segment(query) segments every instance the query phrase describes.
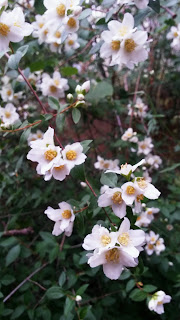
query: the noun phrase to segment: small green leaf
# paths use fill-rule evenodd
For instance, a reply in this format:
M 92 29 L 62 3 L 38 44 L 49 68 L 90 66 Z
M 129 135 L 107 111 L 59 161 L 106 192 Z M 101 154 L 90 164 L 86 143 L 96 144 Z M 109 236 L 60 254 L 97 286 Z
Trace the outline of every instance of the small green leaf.
M 25 56 L 26 52 L 27 53 L 29 46 L 30 45 L 26 45 L 19 47 L 17 50 L 18 53 L 19 51 L 22 55 L 22 57 Z
M 20 245 L 18 245 L 14 246 L 13 248 L 11 248 L 6 257 L 6 266 L 8 266 L 18 258 L 20 253 Z
M 93 140 L 83 140 L 85 141 L 81 141 L 80 144 L 82 145 L 83 149 L 83 153 L 85 153 L 85 155 L 90 148 L 89 145 L 91 144 Z
M 83 10 L 79 17 L 79 21 L 80 20 L 84 19 L 91 15 L 92 11 L 90 8 L 86 8 L 88 9 Z
M 146 299 L 147 295 L 147 293 L 146 293 L 142 290 L 138 289 L 134 289 L 130 294 L 129 296 L 131 300 L 132 299 L 134 301 L 142 301 Z
M 69 67 L 65 67 L 61 68 L 61 72 L 63 76 L 69 76 L 76 75 L 78 72 L 77 68 L 72 67 L 68 66 Z
M 21 59 L 23 56 L 23 54 L 19 51 L 18 51 L 14 54 L 12 54 L 9 58 L 8 63 L 8 67 L 12 69 L 18 69 L 19 63 Z
M 101 184 L 106 185 L 113 188 L 117 186 L 118 177 L 117 176 L 115 173 L 102 173 L 101 178 L 100 180 Z
M 153 285 L 144 285 L 143 289 L 145 292 L 150 293 L 158 289 L 157 288 L 157 287 Z
M 49 98 L 48 96 L 48 103 L 51 108 L 51 109 L 55 110 L 59 110 L 60 109 L 60 105 L 59 102 L 56 98 L 50 96 Z
M 149 2 L 148 6 L 152 8 L 155 12 L 159 13 L 160 11 L 160 0 L 149 0 Z
M 75 107 L 72 111 L 72 117 L 75 124 L 77 124 L 79 121 L 81 117 L 81 112 L 76 108 Z
M 76 295 L 80 295 L 80 296 L 85 292 L 89 285 L 90 284 L 85 284 L 83 285 L 77 290 Z
M 59 285 L 62 287 L 64 284 L 66 280 L 66 273 L 63 271 L 60 276 L 59 279 Z
M 135 281 L 136 280 L 132 279 L 128 281 L 126 287 L 126 292 L 132 291 L 131 290 L 135 285 Z
M 46 295 L 48 299 L 53 300 L 59 299 L 63 297 L 65 295 L 63 291 L 60 287 L 54 286 L 50 288 L 46 291 Z

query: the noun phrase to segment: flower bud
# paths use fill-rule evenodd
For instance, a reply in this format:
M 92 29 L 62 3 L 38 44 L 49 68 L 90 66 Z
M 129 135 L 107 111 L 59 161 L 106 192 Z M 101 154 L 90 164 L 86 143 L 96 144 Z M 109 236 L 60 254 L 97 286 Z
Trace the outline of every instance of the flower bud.
M 74 101 L 73 100 L 73 96 L 70 92 L 67 96 L 67 100 L 70 102 Z
M 90 89 L 90 81 L 89 80 L 85 82 L 84 82 L 82 86 L 82 90 L 85 90 L 86 93 L 88 93 Z
M 81 101 L 84 100 L 84 95 L 82 94 L 78 94 L 77 97 L 77 99 Z
M 78 302 L 82 300 L 82 297 L 79 295 L 78 294 L 75 298 L 75 301 Z
M 79 85 L 77 85 L 75 91 L 77 94 L 81 93 L 82 91 L 82 87 Z

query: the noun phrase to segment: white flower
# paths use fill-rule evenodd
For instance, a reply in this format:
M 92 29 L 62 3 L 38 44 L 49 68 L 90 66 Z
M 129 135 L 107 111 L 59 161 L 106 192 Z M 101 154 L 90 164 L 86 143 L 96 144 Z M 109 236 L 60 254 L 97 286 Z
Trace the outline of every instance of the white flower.
M 159 156 L 150 154 L 148 154 L 148 155 L 145 159 L 146 163 L 150 165 L 152 168 L 157 169 L 158 169 L 161 164 L 162 164 L 162 160 Z
M 166 295 L 164 291 L 160 290 L 153 294 L 152 298 L 151 299 L 148 304 L 148 308 L 152 311 L 154 311 L 159 314 L 165 313 L 164 312 L 164 308 L 163 304 L 168 303 L 171 301 L 171 296 L 167 295 Z
M 19 115 L 16 111 L 16 109 L 13 104 L 9 103 L 7 104 L 6 104 L 5 108 L 0 107 L 0 118 L 3 123 L 6 127 L 7 124 L 8 126 L 13 124 L 19 119 Z
M 143 178 L 135 178 L 135 183 L 134 183 L 141 191 L 141 192 L 146 198 L 151 199 L 153 200 L 158 198 L 160 195 L 160 194 L 159 190 L 154 187 L 153 184 L 152 184 L 148 182 Z
M 23 40 L 24 36 L 28 36 L 32 33 L 33 29 L 31 25 L 29 23 L 25 23 L 25 20 L 23 12 L 20 7 L 16 7 L 10 12 L 6 12 L 4 11 L 0 17 L 0 51 L 2 51 L 7 50 L 9 46 L 9 42 L 19 42 Z
M 112 188 L 114 189 L 108 188 L 98 199 L 98 205 L 99 207 L 103 207 L 112 206 L 112 209 L 116 216 L 120 217 L 118 218 L 123 218 L 126 214 L 126 204 L 123 200 L 122 195 L 122 190 L 119 188 Z
M 125 202 L 128 205 L 132 205 L 135 200 L 139 197 L 140 201 L 141 200 L 142 192 L 138 185 L 133 183 L 134 182 L 127 182 L 121 186 L 122 192 L 122 198 Z
M 148 219 L 151 221 L 154 219 L 154 214 L 156 214 L 160 211 L 159 208 L 156 208 L 152 207 L 150 208 L 146 208 L 145 213 L 146 214 Z
M 144 104 L 141 98 L 137 98 L 136 102 L 134 106 L 137 110 L 137 113 L 136 114 L 140 117 L 144 118 L 146 116 L 148 108 L 148 106 Z
M 99 156 L 97 156 L 97 161 L 94 165 L 95 168 L 101 170 L 108 170 L 106 169 L 115 170 L 119 170 L 119 165 L 118 167 L 119 162 L 120 161 L 116 159 L 114 160 L 106 160 Z
M 143 158 L 141 161 L 136 164 L 132 166 L 132 165 L 125 163 L 127 164 L 121 165 L 121 169 L 119 170 L 107 170 L 106 173 L 111 172 L 113 172 L 117 174 L 121 174 L 127 176 L 131 173 L 135 171 L 138 167 L 145 163 L 145 161 Z
M 54 139 L 53 141 L 54 133 L 54 129 L 53 129 L 49 127 L 45 134 L 44 135 L 43 139 L 38 140 L 30 142 L 30 147 L 31 145 L 32 150 L 30 150 L 27 156 L 27 160 L 28 159 L 39 164 L 38 165 L 37 169 L 39 174 L 44 174 L 54 166 L 61 157 L 61 152 L 60 154 L 61 149 L 60 147 L 56 147 L 54 144 Z
M 46 16 L 44 15 L 37 15 L 35 16 L 35 20 L 32 24 L 34 30 L 32 35 L 34 36 L 32 37 L 38 38 L 38 40 L 39 44 L 43 44 L 41 43 L 46 42 L 49 34 L 50 29 L 51 29 L 47 23 Z
M 138 141 L 138 154 L 144 153 L 142 154 L 148 155 L 151 151 L 154 146 L 152 142 L 152 139 L 150 137 L 146 137 L 143 141 Z
M 51 169 L 46 172 L 44 178 L 45 181 L 47 181 L 51 179 L 52 177 L 56 180 L 63 181 L 66 177 L 66 176 L 70 174 L 70 169 L 67 163 L 67 162 L 60 158 L 58 158 L 57 162 L 54 163 Z
M 137 264 L 133 257 L 132 257 L 125 252 L 119 247 L 113 247 L 113 248 L 106 250 L 100 252 L 95 250 L 93 254 L 89 254 L 88 264 L 93 268 L 99 266 L 99 265 L 103 265 L 103 271 L 106 276 L 112 280 L 117 280 L 120 276 L 125 266 L 126 267 L 135 267 Z
M 142 214 L 138 216 L 136 221 L 135 225 L 139 227 L 147 227 L 150 223 L 151 222 L 150 219 L 149 220 L 146 214 L 146 213 L 143 212 Z
M 98 249 L 99 251 L 100 252 L 106 248 L 106 249 L 113 248 L 111 247 L 115 246 L 116 240 L 115 234 L 113 232 L 111 233 L 105 228 L 99 225 L 95 225 L 92 230 L 92 233 L 87 235 L 84 240 L 82 247 L 86 250 L 93 250 Z
M 176 26 L 178 27 L 172 26 L 170 30 L 170 31 L 167 35 L 167 39 L 171 39 L 173 40 L 171 44 L 171 46 L 175 51 L 179 51 L 180 49 L 180 23 Z
M 31 141 L 34 141 L 39 139 L 43 139 L 43 135 L 44 135 L 42 131 L 38 130 L 37 131 L 36 133 L 31 133 L 28 138 L 28 145 L 30 146 Z
M 8 5 L 8 0 L 0 0 L 0 9 L 3 7 L 5 7 L 5 9 Z
M 143 230 L 134 230 L 130 229 L 130 223 L 129 219 L 125 217 L 122 223 L 121 224 L 119 229 L 116 233 L 117 239 L 117 243 L 119 243 L 121 249 L 123 249 L 123 251 L 127 253 L 134 258 L 136 258 L 139 256 L 139 252 L 143 249 L 141 247 L 145 242 L 145 234 Z
M 164 243 L 164 239 L 163 238 L 159 238 L 156 242 L 155 249 L 156 254 L 158 255 L 167 248 L 165 247 Z
M 42 81 L 42 82 L 40 85 L 40 89 L 41 89 L 44 96 L 52 96 L 57 98 L 61 98 L 65 97 L 65 95 L 64 91 L 68 90 L 69 88 L 67 79 L 61 78 L 61 76 L 59 72 L 55 71 L 53 74 L 53 78 L 52 78 L 47 74 L 43 74 Z
M 85 160 L 87 157 L 83 152 L 83 148 L 79 142 L 76 142 L 71 145 L 67 145 L 63 151 L 62 152 L 63 158 L 66 162 L 69 168 L 72 169 L 75 165 L 79 165 L 85 162 Z
M 0 92 L 2 100 L 6 102 L 8 101 L 12 101 L 14 97 L 14 92 L 12 88 L 11 84 L 6 84 L 8 85 L 2 86 L 2 90 Z
M 65 42 L 65 48 L 64 46 L 65 52 L 69 53 L 68 52 L 71 50 L 75 50 L 79 48 L 80 46 L 78 42 L 77 41 L 78 37 L 76 33 L 72 34 L 69 34 L 66 39 Z
M 137 132 L 133 132 L 133 129 L 132 128 L 128 128 L 121 137 L 122 140 L 124 141 L 128 141 L 132 142 L 137 143 L 138 139 L 136 136 L 137 134 Z
M 27 7 L 29 9 L 33 8 L 35 0 L 27 0 L 29 1 L 25 0 L 18 0 L 18 3 L 24 6 L 25 7 Z
M 54 228 L 52 232 L 53 235 L 57 236 L 65 232 L 65 235 L 69 237 L 72 233 L 75 216 L 73 212 L 72 207 L 66 202 L 62 202 L 58 204 L 60 209 L 53 209 L 52 207 L 48 207 L 45 212 L 50 220 L 54 221 L 55 223 Z

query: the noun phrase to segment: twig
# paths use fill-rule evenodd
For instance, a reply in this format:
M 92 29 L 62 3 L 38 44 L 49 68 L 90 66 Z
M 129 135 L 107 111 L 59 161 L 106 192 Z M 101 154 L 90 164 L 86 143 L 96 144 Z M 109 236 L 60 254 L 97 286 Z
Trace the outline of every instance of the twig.
M 4 303 L 8 300 L 9 300 L 11 296 L 15 294 L 17 290 L 18 290 L 30 279 L 37 273 L 47 266 L 50 263 L 44 263 L 44 264 L 33 272 L 20 283 L 16 288 L 11 291 L 9 295 L 5 297 L 3 301 Z
M 36 125 L 42 122 L 42 120 L 38 120 L 40 121 L 37 121 L 22 128 L 20 128 L 12 130 L 2 130 L 2 132 L 9 132 L 9 133 L 21 131 Z
M 37 282 L 30 279 L 28 281 L 36 285 L 44 291 L 48 290 L 47 289 Z
M 2 236 L 7 236 L 22 235 L 32 234 L 34 233 L 34 229 L 33 231 L 32 227 L 28 227 L 28 228 L 13 230 L 8 230 L 4 232 Z
M 64 232 L 60 246 L 60 253 L 62 251 L 65 240 L 66 235 L 65 234 Z

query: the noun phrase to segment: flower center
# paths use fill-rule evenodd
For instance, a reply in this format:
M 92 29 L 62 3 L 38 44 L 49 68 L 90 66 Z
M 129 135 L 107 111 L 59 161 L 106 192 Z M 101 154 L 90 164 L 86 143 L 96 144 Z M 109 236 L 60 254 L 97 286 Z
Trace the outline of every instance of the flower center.
M 154 245 L 152 244 L 148 244 L 148 249 L 152 250 L 154 247 Z
M 57 167 L 54 167 L 54 169 L 58 171 L 63 170 L 65 166 L 63 165 L 61 165 Z
M 139 147 L 144 150 L 145 149 L 147 148 L 147 145 L 145 144 L 143 144 Z
M 125 45 L 125 50 L 129 53 L 130 53 L 134 51 L 136 47 L 136 44 L 133 39 L 127 39 L 126 41 L 125 39 L 125 43 L 124 47 Z
M 103 235 L 101 238 L 101 242 L 104 246 L 108 245 L 111 241 L 111 238 L 109 236 Z
M 55 37 L 58 38 L 62 37 L 61 36 L 61 33 L 58 31 L 55 32 Z
M 65 14 L 66 8 L 64 4 L 60 4 L 56 9 L 57 14 L 61 17 L 63 17 Z
M 67 160 L 70 160 L 71 161 L 76 159 L 77 158 L 77 154 L 74 150 L 70 150 L 66 152 L 66 156 Z
M 10 90 L 9 91 L 8 89 L 7 94 L 9 97 L 12 93 L 12 91 Z
M 138 185 L 141 189 L 145 189 L 147 186 L 147 182 L 143 179 L 145 178 L 141 178 L 139 179 L 141 180 L 137 181 Z
M 71 17 L 71 19 L 70 17 L 67 23 L 67 25 L 71 28 L 75 28 L 76 26 L 76 20 L 75 19 Z
M 51 150 L 48 150 L 44 153 L 45 157 L 46 160 L 51 161 L 57 156 L 57 152 L 55 150 L 49 149 Z
M 144 198 L 143 194 L 139 194 L 141 195 L 138 195 L 136 199 L 137 201 L 138 202 L 139 202 L 144 199 Z
M 148 211 L 147 213 L 148 215 L 152 215 L 153 212 L 152 211 Z
M 118 191 L 114 193 L 112 199 L 113 203 L 115 204 L 119 204 L 120 205 L 121 204 L 123 200 L 122 199 L 121 192 Z
M 128 233 L 126 231 L 125 233 L 121 233 L 123 234 L 119 236 L 118 239 L 119 243 L 122 245 L 127 246 L 129 244 L 130 238 Z
M 115 40 L 111 42 L 111 46 L 112 50 L 116 51 L 120 49 L 120 41 L 116 40 Z
M 154 236 L 153 238 L 152 236 L 151 241 L 154 242 L 155 240 Z
M 39 28 L 42 28 L 44 25 L 44 23 L 39 23 Z
M 122 26 L 119 30 L 120 37 L 121 35 L 122 37 L 126 35 L 128 30 L 129 29 L 125 26 Z
M 161 305 L 164 303 L 161 301 L 160 301 L 156 304 Z
M 175 37 L 179 36 L 178 35 L 177 31 L 176 33 L 175 31 L 173 35 L 175 36 L 173 37 Z
M 107 262 L 111 262 L 118 263 L 119 261 L 120 254 L 118 249 L 116 248 L 114 248 L 110 250 L 106 253 L 105 257 L 107 261 Z
M 48 29 L 44 30 L 44 32 L 45 37 L 48 33 Z
M 11 116 L 11 113 L 7 111 L 5 113 L 5 117 L 8 118 L 12 117 Z
M 109 163 L 103 163 L 103 167 L 106 169 L 110 168 L 109 167 Z
M 0 23 L 0 34 L 3 36 L 7 36 L 10 31 L 10 29 L 6 24 L 2 23 Z
M 71 47 L 74 43 L 74 41 L 73 40 L 69 40 L 68 43 Z
M 136 221 L 137 221 L 141 220 L 141 216 L 138 216 Z
M 53 43 L 54 46 L 58 48 L 60 45 L 59 44 L 55 42 L 56 43 Z
M 56 79 L 57 80 L 54 80 L 55 85 L 58 86 L 60 83 L 60 81 Z
M 50 86 L 50 90 L 52 93 L 56 93 L 57 91 L 57 87 L 53 85 Z
M 156 245 L 160 245 L 162 243 L 158 240 L 156 243 Z
M 64 210 L 62 214 L 62 217 L 65 219 L 70 219 L 72 215 L 71 211 L 69 210 Z
M 127 186 L 126 191 L 126 192 L 128 195 L 132 195 L 135 194 L 135 188 L 131 186 Z

